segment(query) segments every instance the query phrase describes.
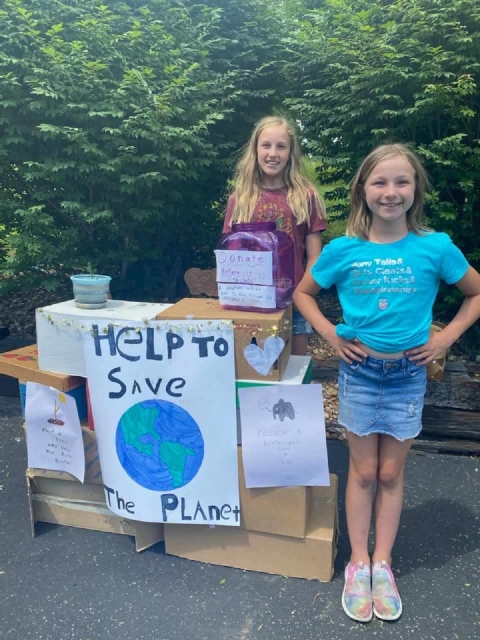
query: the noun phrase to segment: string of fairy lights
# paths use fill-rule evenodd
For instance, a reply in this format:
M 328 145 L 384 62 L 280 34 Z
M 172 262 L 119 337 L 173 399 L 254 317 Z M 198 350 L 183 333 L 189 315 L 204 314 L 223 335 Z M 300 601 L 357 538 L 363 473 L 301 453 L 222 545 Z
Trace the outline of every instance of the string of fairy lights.
M 180 333 L 184 331 L 191 333 L 231 331 L 232 329 L 243 330 L 249 330 L 251 337 L 261 333 L 267 336 L 274 336 L 290 330 L 291 322 L 287 319 L 265 328 L 256 323 L 242 323 L 231 320 L 202 320 L 200 324 L 185 324 L 187 320 L 177 323 L 155 319 L 143 319 L 141 326 L 133 327 L 131 322 L 110 322 L 99 331 L 107 335 L 110 328 L 125 329 L 126 336 L 131 331 L 138 333 L 147 328 L 152 328 L 158 331 L 165 331 L 171 333 Z M 92 323 L 85 324 L 70 320 L 65 317 L 58 319 L 41 308 L 37 311 L 43 315 L 49 324 L 57 327 L 95 335 L 96 329 Z

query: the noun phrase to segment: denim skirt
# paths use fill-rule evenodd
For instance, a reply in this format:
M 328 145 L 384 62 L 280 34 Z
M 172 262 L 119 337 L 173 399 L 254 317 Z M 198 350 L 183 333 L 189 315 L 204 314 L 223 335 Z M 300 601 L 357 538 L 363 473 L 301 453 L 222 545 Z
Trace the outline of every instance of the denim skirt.
M 292 335 L 301 335 L 303 334 L 310 335 L 314 332 L 313 331 L 312 325 L 308 322 L 298 310 L 294 309 L 293 311 L 292 324 Z
M 426 388 L 426 367 L 417 365 L 406 358 L 391 360 L 378 359 L 368 356 L 360 362 L 354 362 L 349 365 L 342 360 L 339 371 L 339 423 L 352 433 L 362 437 L 374 433 L 390 435 L 401 441 L 416 437 L 422 429 L 421 419 Z

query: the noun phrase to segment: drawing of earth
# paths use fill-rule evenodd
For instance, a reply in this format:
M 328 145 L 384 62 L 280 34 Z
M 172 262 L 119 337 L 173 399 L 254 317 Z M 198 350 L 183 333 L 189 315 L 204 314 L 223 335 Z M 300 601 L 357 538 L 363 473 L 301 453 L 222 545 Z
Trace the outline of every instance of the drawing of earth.
M 137 403 L 128 409 L 122 416 L 118 424 L 116 434 L 116 450 L 119 461 L 126 472 L 135 482 L 148 489 L 159 491 L 169 491 L 186 485 L 194 478 L 201 466 L 204 455 L 204 442 L 199 426 L 187 411 L 175 404 L 164 400 L 155 399 Z

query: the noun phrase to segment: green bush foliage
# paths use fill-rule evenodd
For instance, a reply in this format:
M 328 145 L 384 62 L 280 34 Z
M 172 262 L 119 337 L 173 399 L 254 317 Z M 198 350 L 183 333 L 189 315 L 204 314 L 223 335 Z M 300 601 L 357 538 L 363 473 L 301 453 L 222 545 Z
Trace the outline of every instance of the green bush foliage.
M 276 110 L 286 111 L 299 126 L 300 136 L 323 185 L 330 224 L 327 239 L 343 232 L 348 208 L 348 184 L 360 160 L 380 141 L 401 141 L 410 144 L 422 156 L 434 186 L 428 201 L 429 222 L 434 228 L 447 231 L 477 267 L 480 262 L 477 231 L 480 217 L 480 3 L 476 0 L 287 0 L 50 0 L 3 0 L 0 10 L 0 291 L 16 285 L 57 287 L 71 273 L 94 270 L 112 274 L 114 295 L 150 299 L 174 298 L 184 293 L 182 275 L 190 266 L 211 267 L 236 152 L 248 140 L 254 120 Z
M 264 80 L 268 75 L 268 49 L 263 28 L 253 20 L 258 3 L 223 1 L 190 2 L 179 0 L 118 1 L 5 0 L 0 7 L 0 216 L 1 287 L 42 284 L 53 288 L 69 274 L 93 269 L 113 275 L 117 295 L 129 290 L 130 295 L 171 298 L 178 294 L 185 268 L 209 259 L 221 226 L 212 206 L 221 197 L 231 168 L 228 159 L 248 134 L 253 118 L 269 109 L 272 94 Z
M 470 0 L 401 0 L 375 2 L 364 0 L 323 0 L 308 3 L 309 8 L 316 7 L 290 24 L 283 41 L 290 58 L 284 67 L 289 93 L 288 105 L 301 121 L 312 154 L 320 158 L 328 170 L 326 182 L 348 183 L 362 158 L 377 144 L 387 141 L 401 141 L 410 144 L 423 159 L 433 186 L 427 210 L 431 227 L 448 232 L 473 263 L 479 266 L 478 230 L 480 226 L 480 90 L 479 81 L 480 59 L 480 3 Z M 345 215 L 345 190 L 339 187 L 330 197 L 339 202 L 331 211 Z

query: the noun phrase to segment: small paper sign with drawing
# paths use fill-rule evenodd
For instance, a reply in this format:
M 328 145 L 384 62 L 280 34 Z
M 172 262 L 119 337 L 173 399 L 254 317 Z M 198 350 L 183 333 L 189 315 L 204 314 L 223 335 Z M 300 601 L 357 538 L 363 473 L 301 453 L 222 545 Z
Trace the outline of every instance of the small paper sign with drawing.
M 326 441 L 322 388 L 320 384 L 313 385 L 275 385 L 243 388 L 239 388 L 240 407 L 242 431 L 242 450 L 245 478 L 247 488 L 286 486 L 329 486 L 330 482 Z
M 78 415 L 77 406 L 74 398 L 50 387 L 32 382 L 27 382 L 25 416 L 26 420 L 28 464 L 29 468 L 40 468 L 68 472 L 83 482 L 85 473 L 85 457 L 81 427 Z

